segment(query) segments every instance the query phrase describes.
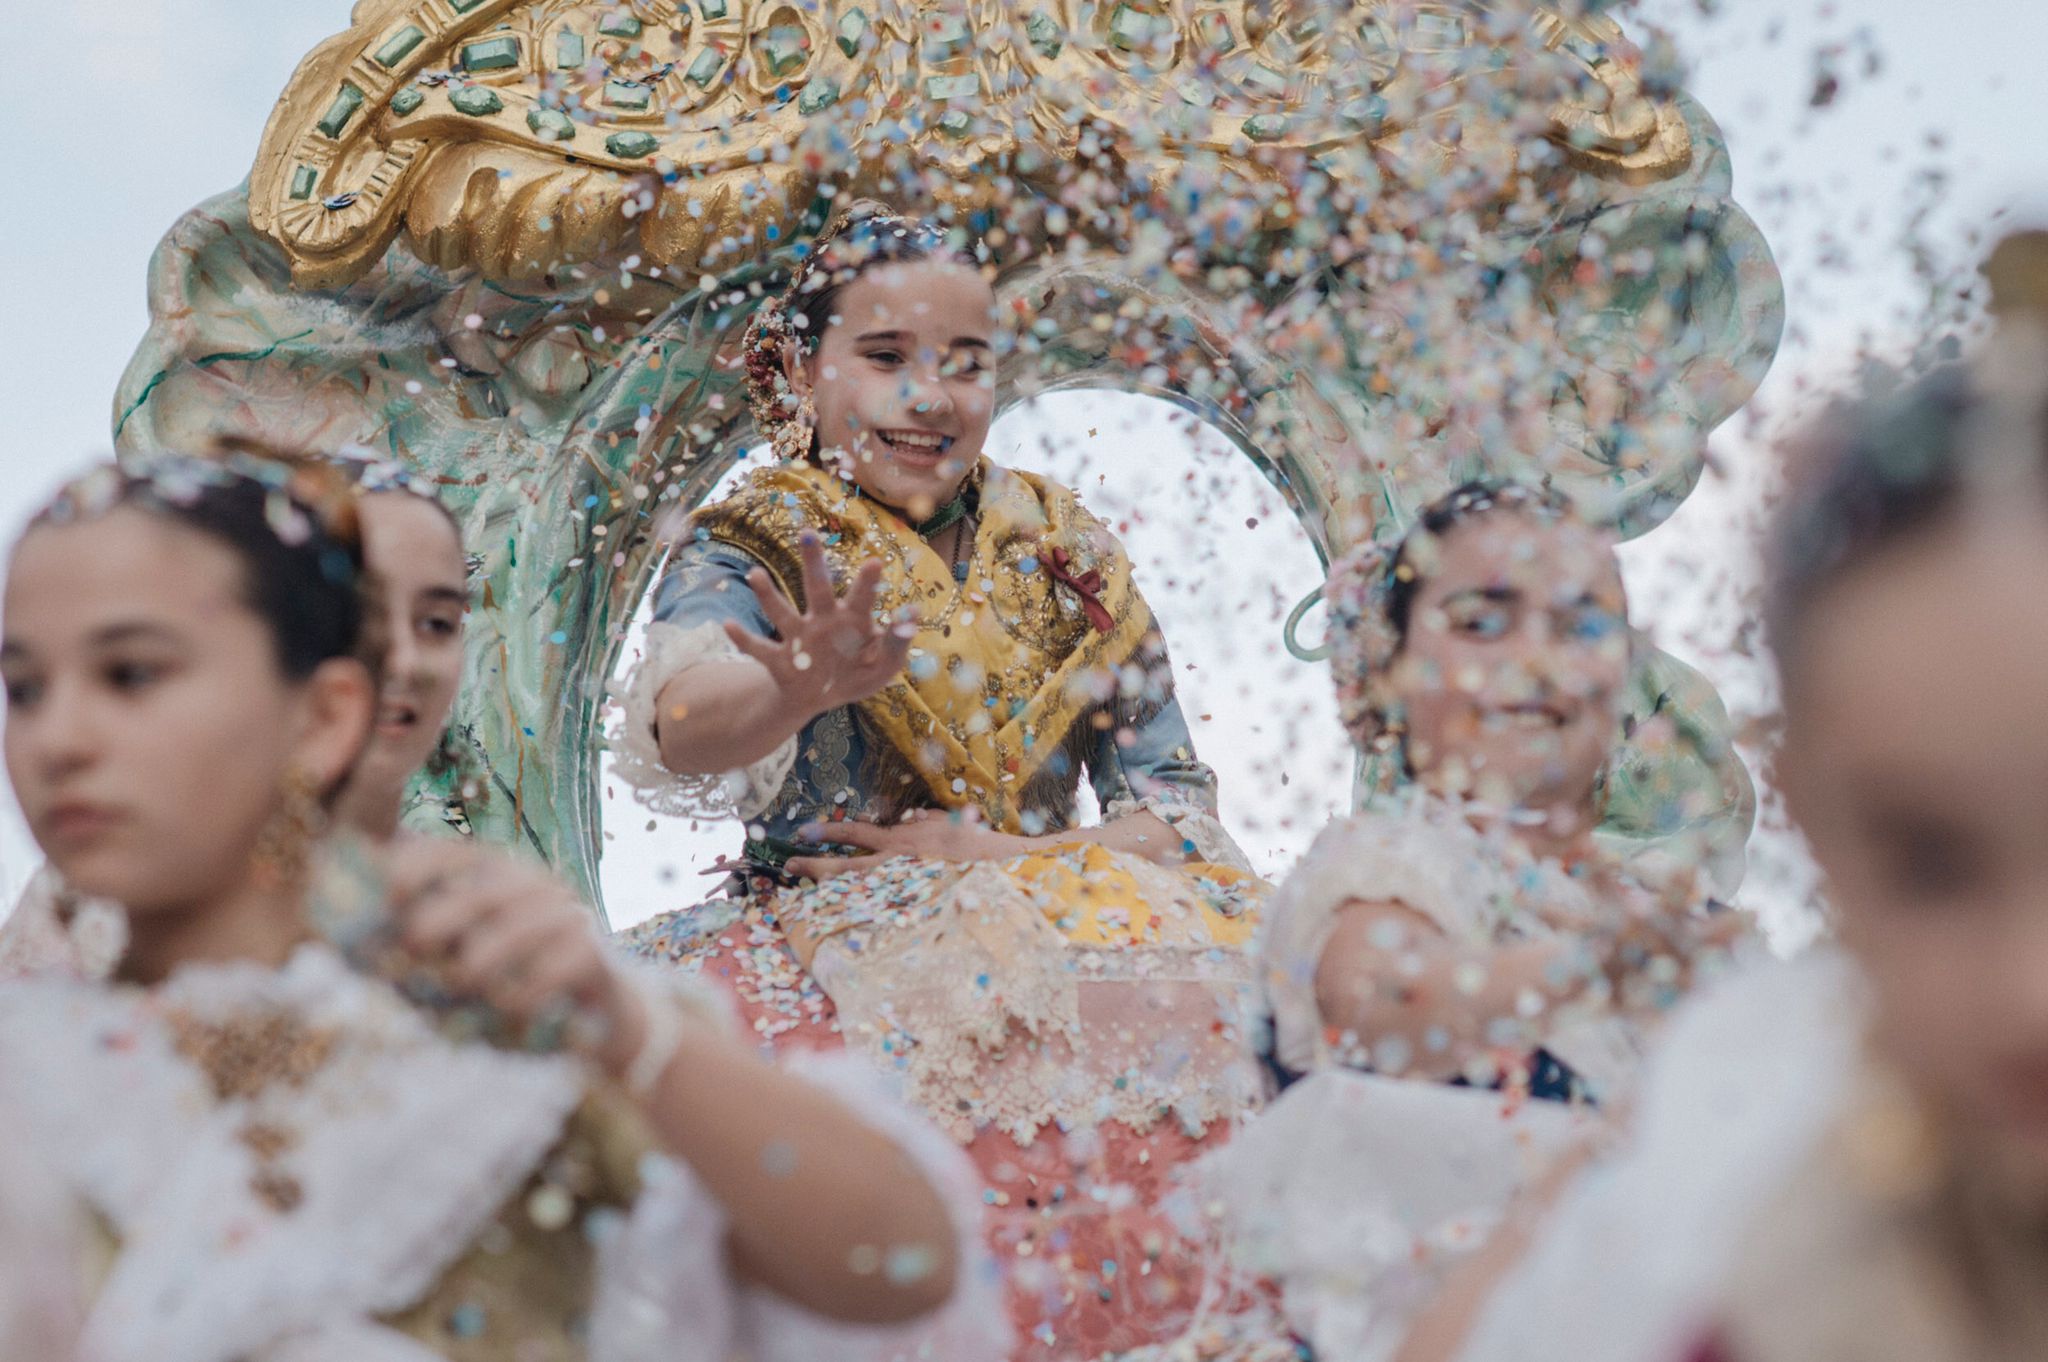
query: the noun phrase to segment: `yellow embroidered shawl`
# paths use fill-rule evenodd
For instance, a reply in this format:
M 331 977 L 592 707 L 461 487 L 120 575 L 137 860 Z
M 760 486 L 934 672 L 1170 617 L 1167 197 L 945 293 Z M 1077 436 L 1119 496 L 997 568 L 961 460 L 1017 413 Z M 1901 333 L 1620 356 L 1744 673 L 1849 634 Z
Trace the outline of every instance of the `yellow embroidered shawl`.
M 1109 532 L 1058 483 L 982 461 L 973 475 L 980 483 L 979 521 L 965 583 L 899 516 L 824 469 L 805 464 L 784 464 L 752 474 L 729 496 L 692 516 L 692 531 L 754 557 L 788 597 L 802 604 L 799 538 L 806 530 L 822 535 L 835 578 L 842 585 L 870 557 L 883 565 L 878 610 L 915 606 L 920 620 L 906 672 L 859 707 L 872 729 L 914 768 L 940 808 L 978 807 L 999 830 L 1019 831 L 1020 793 L 1081 720 L 1115 692 L 1116 672 L 1155 630 L 1152 613 L 1134 587 L 1129 560 Z M 1091 624 L 1080 593 L 1047 569 L 1055 561 L 1074 579 L 1100 574 L 1096 597 L 1109 615 L 1106 633 Z

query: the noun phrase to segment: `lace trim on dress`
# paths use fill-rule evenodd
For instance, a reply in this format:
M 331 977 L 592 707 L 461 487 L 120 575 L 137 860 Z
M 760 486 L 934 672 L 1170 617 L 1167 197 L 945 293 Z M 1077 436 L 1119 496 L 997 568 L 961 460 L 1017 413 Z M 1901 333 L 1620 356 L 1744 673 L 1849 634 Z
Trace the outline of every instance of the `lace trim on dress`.
M 902 1074 L 907 1096 L 962 1142 L 991 1125 L 1027 1146 L 1048 1122 L 1072 1129 L 1115 1119 L 1141 1132 L 1170 1115 L 1192 1134 L 1256 1105 L 1262 1084 L 1245 1039 L 1251 969 L 1245 954 L 1199 940 L 1093 948 L 1070 943 L 1054 923 L 1072 905 L 1044 901 L 999 865 L 954 866 L 904 859 L 782 898 L 777 908 L 785 923 L 823 936 L 809 968 L 832 1001 L 849 1046 L 868 1049 L 878 1065 Z M 1199 889 L 1184 878 L 1135 858 L 1118 857 L 1159 920 L 1195 924 L 1201 920 Z
M 679 817 L 754 819 L 770 809 L 795 765 L 799 740 L 795 734 L 764 758 L 737 771 L 720 774 L 683 775 L 664 766 L 654 732 L 658 694 L 674 678 L 699 663 L 742 656 L 717 621 L 685 628 L 657 621 L 648 628 L 644 655 L 628 673 L 620 702 L 621 720 L 610 739 L 616 775 L 634 789 L 635 800 L 656 813 Z
M 1192 849 L 1191 860 L 1254 873 L 1249 860 L 1218 818 L 1196 803 L 1171 796 L 1148 795 L 1143 797 L 1112 800 L 1104 811 L 1102 820 L 1109 822 L 1140 812 L 1151 812 L 1179 833 Z

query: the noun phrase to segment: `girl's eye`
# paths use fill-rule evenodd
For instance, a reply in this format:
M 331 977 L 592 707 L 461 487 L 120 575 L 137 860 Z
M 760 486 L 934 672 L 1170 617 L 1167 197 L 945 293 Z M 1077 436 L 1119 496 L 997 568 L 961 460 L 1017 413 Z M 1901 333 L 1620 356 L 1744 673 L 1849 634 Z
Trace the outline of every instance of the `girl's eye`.
M 109 664 L 105 672 L 107 682 L 117 690 L 130 692 L 143 689 L 161 679 L 165 669 L 158 664 L 134 661 L 122 661 Z
M 1484 640 L 1493 640 L 1506 636 L 1512 624 L 1510 611 L 1502 605 L 1489 604 L 1451 609 L 1447 613 L 1448 622 L 1455 632 Z
M 446 617 L 430 616 L 420 620 L 417 626 L 420 633 L 429 638 L 440 640 L 454 637 L 459 631 L 459 623 Z
M 900 351 L 884 349 L 867 352 L 869 360 L 883 367 L 894 367 L 902 363 L 903 357 Z
M 23 707 L 33 705 L 40 697 L 42 690 L 40 682 L 24 678 L 10 678 L 5 683 L 6 702 L 13 707 Z
M 1614 613 L 1598 606 L 1584 605 L 1573 609 L 1567 616 L 1565 632 L 1573 639 L 1581 641 L 1597 641 L 1608 637 L 1620 627 L 1620 621 Z
M 971 351 L 958 353 L 948 360 L 942 371 L 945 376 L 951 377 L 965 376 L 969 377 L 981 375 L 986 369 L 986 365 L 979 355 Z

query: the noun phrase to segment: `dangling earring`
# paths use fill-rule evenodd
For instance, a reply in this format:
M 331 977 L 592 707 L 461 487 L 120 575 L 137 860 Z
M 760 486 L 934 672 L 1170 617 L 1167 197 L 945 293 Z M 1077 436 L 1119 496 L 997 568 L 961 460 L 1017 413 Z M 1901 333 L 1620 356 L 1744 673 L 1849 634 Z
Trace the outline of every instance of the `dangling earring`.
M 313 845 L 325 831 L 327 818 L 319 799 L 319 786 L 315 777 L 295 765 L 288 770 L 281 787 L 279 807 L 261 833 L 251 859 L 256 881 L 266 890 L 277 891 L 303 883 Z
M 817 422 L 817 413 L 812 395 L 807 391 L 797 394 L 796 409 L 775 426 L 770 442 L 778 458 L 786 462 L 801 461 L 809 456 Z

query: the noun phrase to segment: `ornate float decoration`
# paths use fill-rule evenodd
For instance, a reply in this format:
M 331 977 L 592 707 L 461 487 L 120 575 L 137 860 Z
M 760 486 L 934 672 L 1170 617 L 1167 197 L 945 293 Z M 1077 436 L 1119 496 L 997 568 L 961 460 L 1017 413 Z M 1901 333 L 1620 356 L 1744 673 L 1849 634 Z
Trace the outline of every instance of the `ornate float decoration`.
M 1006 363 L 1013 399 L 1074 385 L 1151 393 L 1185 405 L 1222 429 L 1281 486 L 1324 555 L 1401 526 L 1420 502 L 1478 471 L 1549 477 L 1626 535 L 1658 524 L 1699 477 L 1706 433 L 1747 399 L 1776 349 L 1783 302 L 1765 243 L 1731 198 L 1728 156 L 1711 121 L 1596 11 L 1503 0 L 928 0 L 360 0 L 350 28 L 308 55 L 276 104 L 249 181 L 175 225 L 151 267 L 152 326 L 116 398 L 117 446 L 129 458 L 228 429 L 294 446 L 368 445 L 437 479 L 481 560 L 470 688 L 457 720 L 488 794 L 468 810 L 482 834 L 531 844 L 596 893 L 602 708 L 624 631 L 674 528 L 751 440 L 736 351 L 747 317 L 842 202 L 864 195 L 956 222 L 986 242 L 1020 339 Z M 1698 835 L 1726 866 L 1738 863 L 1753 798 L 1710 687 L 1672 658 L 1643 647 L 1636 746 L 1610 785 L 1610 826 L 1622 838 Z M 1446 329 L 1503 360 L 1513 391 L 1463 384 L 1441 357 Z

